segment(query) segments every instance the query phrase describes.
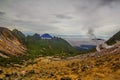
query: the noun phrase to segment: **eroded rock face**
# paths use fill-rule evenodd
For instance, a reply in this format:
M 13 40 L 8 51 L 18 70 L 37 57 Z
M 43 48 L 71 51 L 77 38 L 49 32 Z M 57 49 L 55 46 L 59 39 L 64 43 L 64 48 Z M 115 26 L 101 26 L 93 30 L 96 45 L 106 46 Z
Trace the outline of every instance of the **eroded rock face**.
M 26 50 L 25 46 L 21 44 L 19 40 L 18 41 L 18 37 L 17 39 L 13 33 L 11 33 L 13 32 L 8 29 L 3 27 L 0 27 L 0 56 L 5 58 L 9 58 L 7 57 L 11 55 L 12 56 L 23 55 Z

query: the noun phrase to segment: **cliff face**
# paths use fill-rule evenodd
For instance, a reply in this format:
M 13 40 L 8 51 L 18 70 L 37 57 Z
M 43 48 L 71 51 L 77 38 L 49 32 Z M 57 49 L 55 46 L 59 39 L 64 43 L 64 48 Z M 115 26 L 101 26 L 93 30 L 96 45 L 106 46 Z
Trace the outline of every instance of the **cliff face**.
M 1 57 L 8 58 L 8 56 L 12 56 L 23 55 L 26 50 L 25 46 L 22 45 L 20 41 L 19 41 L 17 37 L 15 37 L 15 36 L 12 32 L 11 30 L 10 32 L 10 30 L 6 28 L 0 27 L 0 55 Z

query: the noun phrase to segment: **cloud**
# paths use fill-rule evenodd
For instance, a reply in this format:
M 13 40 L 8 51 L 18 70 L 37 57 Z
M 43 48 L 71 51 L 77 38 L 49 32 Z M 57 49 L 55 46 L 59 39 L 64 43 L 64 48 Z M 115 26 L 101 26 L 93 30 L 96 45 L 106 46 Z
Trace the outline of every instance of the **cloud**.
M 67 15 L 58 14 L 54 16 L 58 17 L 56 18 L 63 19 L 72 19 L 72 17 Z
M 120 2 L 120 0 L 101 0 L 101 4 L 104 5 L 111 5 L 109 4 L 116 2 L 114 3 Z
M 5 12 L 0 11 L 0 15 L 5 15 Z
M 120 23 L 119 19 L 120 17 L 119 18 L 120 9 L 119 11 L 120 6 L 118 1 L 116 0 L 115 1 L 109 0 L 110 1 L 106 0 L 85 0 L 87 1 L 82 1 L 84 2 L 80 3 L 85 5 L 79 5 L 79 4 L 75 6 L 76 8 L 76 14 L 81 17 L 80 20 L 80 21 L 83 25 L 83 29 L 85 30 L 88 29 L 89 31 L 89 28 L 93 28 L 96 34 L 98 35 L 102 34 L 101 35 L 105 34 L 109 35 L 109 33 L 112 33 L 113 34 L 119 30 L 120 30 L 120 27 L 117 25 L 120 25 L 119 23 Z M 113 30 L 110 30 L 111 26 L 115 27 L 114 28 Z M 104 5 L 102 4 L 105 3 Z
M 0 25 L 7 26 L 11 28 L 17 28 L 25 32 L 35 32 L 42 33 L 46 32 L 58 34 L 74 34 L 87 35 L 87 33 L 89 29 L 93 29 L 95 34 L 98 35 L 110 35 L 110 36 L 117 32 L 119 29 L 120 31 L 120 13 L 120 0 L 0 0 Z

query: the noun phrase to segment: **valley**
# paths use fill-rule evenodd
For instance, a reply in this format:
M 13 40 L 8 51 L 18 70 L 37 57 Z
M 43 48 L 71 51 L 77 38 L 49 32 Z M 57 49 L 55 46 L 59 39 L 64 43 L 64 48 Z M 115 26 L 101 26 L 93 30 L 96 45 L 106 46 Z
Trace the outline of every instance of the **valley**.
M 72 57 L 63 58 L 63 59 L 59 57 L 49 56 L 43 57 L 39 57 L 34 59 L 30 59 L 21 63 L 22 64 L 13 64 L 11 63 L 6 66 L 7 67 L 0 66 L 0 79 L 4 80 L 8 79 L 9 80 L 119 80 L 120 78 L 120 52 L 119 54 L 120 50 L 119 43 L 117 43 L 113 48 L 109 49 L 106 52 L 106 49 L 103 49 L 99 54 L 102 56 L 96 56 L 97 52 L 95 53 L 91 53 L 87 54 L 79 55 Z
M 24 51 L 23 51 L 20 53 L 16 53 L 16 56 L 12 55 L 14 53 L 12 52 L 7 52 L 6 50 L 8 49 L 1 49 L 0 68 L 0 80 L 119 80 L 120 78 L 120 58 L 119 60 L 120 54 L 120 42 L 118 41 L 112 45 L 113 47 L 107 49 L 105 48 L 101 49 L 100 53 L 95 50 L 92 51 L 90 50 L 84 52 L 76 50 L 73 46 L 72 46 L 65 40 L 61 38 L 57 37 L 53 37 L 48 34 L 43 34 L 45 35 L 41 37 L 44 39 L 41 39 L 40 35 L 36 33 L 37 34 L 26 36 L 21 32 L 17 30 L 9 31 L 11 30 L 6 30 L 10 32 L 8 33 L 6 32 L 3 33 L 7 35 L 0 34 L 7 41 L 8 45 L 6 43 L 6 46 L 12 45 L 11 49 L 14 46 L 18 49 L 17 51 L 22 49 L 16 47 L 17 46 L 22 45 L 23 48 L 24 46 Z M 14 39 L 18 41 L 16 42 L 20 44 L 13 43 L 15 42 Z M 13 35 L 9 35 L 9 33 L 12 34 Z M 7 28 L 3 28 L 1 29 L 5 29 Z M 14 37 L 13 39 L 10 37 Z M 83 47 L 87 47 L 85 46 L 83 45 Z M 5 54 L 4 52 L 5 50 L 6 52 Z M 0 42 L 1 43 L 3 44 L 3 42 Z M 8 35 L 10 36 L 5 36 Z M 88 47 L 90 46 L 89 44 Z M 6 55 L 5 57 L 3 56 Z M 7 55 L 7 59 L 6 57 Z
M 0 0 L 0 80 L 120 80 L 120 0 Z
M 0 78 L 4 80 L 8 79 L 9 80 L 119 80 L 120 78 L 120 54 L 108 54 L 110 55 L 105 55 L 101 57 L 94 57 L 96 56 L 91 57 L 87 57 L 83 59 L 80 58 L 82 57 L 79 57 L 71 59 L 62 59 L 50 57 L 40 57 L 33 60 L 31 59 L 27 61 L 24 61 L 21 65 L 19 64 L 11 64 L 7 67 L 4 67 L 0 66 Z

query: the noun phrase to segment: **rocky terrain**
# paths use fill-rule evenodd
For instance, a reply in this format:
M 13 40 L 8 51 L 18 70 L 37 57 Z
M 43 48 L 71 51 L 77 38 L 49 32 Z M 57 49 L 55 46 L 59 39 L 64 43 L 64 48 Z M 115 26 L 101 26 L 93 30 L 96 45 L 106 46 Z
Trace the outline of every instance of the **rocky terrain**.
M 92 53 L 84 55 L 80 55 L 75 57 L 71 57 L 63 59 L 54 57 L 40 57 L 33 60 L 34 59 L 31 59 L 27 61 L 25 61 L 21 64 L 10 64 L 6 67 L 4 67 L 0 66 L 0 79 L 3 80 L 120 80 L 120 45 L 117 43 L 113 48 L 109 49 L 103 49 L 99 57 L 95 55 L 97 53 Z
M 13 34 L 13 32 L 6 28 L 0 27 L 0 56 L 5 58 L 9 58 L 9 56 L 15 56 L 19 55 L 24 54 L 24 53 L 26 50 L 25 46 L 21 44 L 17 37 Z
M 74 56 L 73 55 L 75 53 L 74 49 L 63 39 L 59 38 L 55 38 L 50 40 L 44 40 L 40 38 L 39 39 L 39 35 L 35 36 L 36 35 L 26 37 L 20 32 L 16 30 L 10 31 L 10 30 L 6 28 L 0 27 L 0 56 L 6 58 L 10 58 L 8 59 L 4 59 L 0 58 L 0 80 L 120 80 L 120 43 L 119 41 L 110 48 L 106 49 L 103 49 L 99 52 L 90 52 L 86 54 L 81 54 Z M 29 54 L 24 56 L 22 56 L 20 55 L 24 55 L 27 49 L 26 49 L 25 45 L 27 46 Z M 19 55 L 21 56 L 19 57 L 10 57 L 13 56 L 18 56 Z M 45 56 L 40 56 L 41 54 L 41 53 Z M 68 55 L 72 55 L 72 56 L 71 57 Z M 58 52 L 60 56 L 58 56 Z M 13 60 L 12 61 L 12 62 L 9 61 Z M 3 61 L 4 63 L 4 64 L 2 63 Z

